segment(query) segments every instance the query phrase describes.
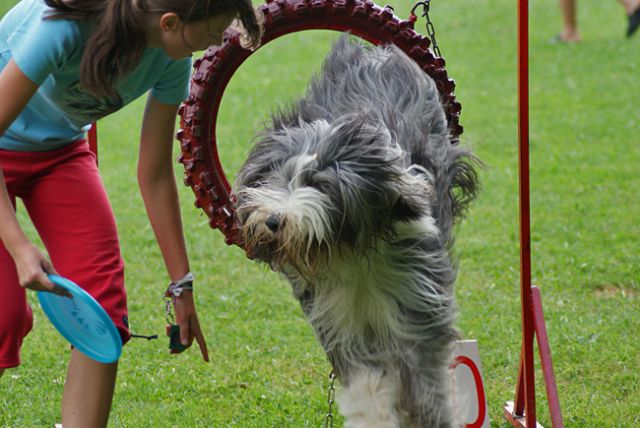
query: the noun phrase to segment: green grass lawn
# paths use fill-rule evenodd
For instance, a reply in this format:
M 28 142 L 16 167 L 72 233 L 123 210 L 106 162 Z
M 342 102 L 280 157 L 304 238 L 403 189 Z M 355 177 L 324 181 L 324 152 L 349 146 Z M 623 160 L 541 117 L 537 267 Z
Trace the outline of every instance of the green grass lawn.
M 531 159 L 533 280 L 541 289 L 565 425 L 572 427 L 640 427 L 640 347 L 635 336 L 640 328 L 640 261 L 638 255 L 640 199 L 640 110 L 638 92 L 640 35 L 629 41 L 624 38 L 626 19 L 617 2 L 579 2 L 583 42 L 577 46 L 549 42 L 561 27 L 556 0 L 531 1 Z M 210 347 L 211 363 L 203 363 L 196 348 L 176 357 L 167 355 L 167 342 L 134 340 L 124 348 L 110 427 L 321 427 L 323 420 L 330 367 L 285 282 L 263 267 L 250 262 L 238 248 L 225 246 L 221 234 L 208 228 L 206 215 L 194 207 L 191 189 L 181 186 L 181 199 L 200 317 Z M 457 287 L 459 326 L 465 337 L 478 339 L 492 426 L 503 427 L 502 402 L 513 399 L 520 348 L 516 62 L 516 2 L 511 0 L 435 0 L 432 7 L 432 17 L 449 75 L 457 81 L 457 98 L 462 102 L 463 139 L 488 166 L 481 174 L 483 190 L 457 234 L 461 268 Z M 164 332 L 162 292 L 168 279 L 146 218 L 135 180 L 138 133 L 143 101 L 139 101 L 99 123 L 100 167 L 117 216 L 127 270 L 130 316 L 133 331 L 144 334 Z M 305 32 L 283 37 L 253 55 L 234 77 L 223 100 L 218 129 L 222 160 L 231 177 L 244 159 L 252 137 L 273 106 L 299 95 L 336 36 L 334 32 Z M 36 324 L 23 346 L 23 365 L 0 378 L 0 427 L 51 427 L 59 418 L 59 406 L 69 348 L 49 324 L 31 292 Z M 537 370 L 539 423 L 550 427 L 542 376 Z M 393 0 L 397 15 L 406 17 L 412 4 Z M 1 0 L 0 13 L 15 1 Z M 176 177 L 182 181 L 182 167 L 176 163 Z M 21 222 L 33 233 L 22 211 Z M 415 27 L 424 33 L 423 19 Z

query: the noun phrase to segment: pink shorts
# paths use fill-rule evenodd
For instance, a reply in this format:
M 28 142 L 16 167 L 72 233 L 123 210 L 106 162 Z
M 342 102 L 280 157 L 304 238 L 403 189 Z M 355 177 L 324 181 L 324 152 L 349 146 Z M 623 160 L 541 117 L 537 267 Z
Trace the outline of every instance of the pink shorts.
M 53 265 L 58 273 L 83 287 L 103 306 L 119 330 L 124 344 L 130 338 L 124 281 L 124 263 L 121 255 L 114 216 L 96 165 L 96 159 L 84 140 L 57 150 L 44 152 L 20 152 L 0 150 L 0 163 L 11 200 L 15 207 L 17 197 L 21 199 L 46 248 Z M 0 369 L 20 365 L 20 349 L 23 340 L 32 328 L 32 312 L 27 302 L 25 289 L 20 287 L 14 262 L 4 246 L 0 242 Z

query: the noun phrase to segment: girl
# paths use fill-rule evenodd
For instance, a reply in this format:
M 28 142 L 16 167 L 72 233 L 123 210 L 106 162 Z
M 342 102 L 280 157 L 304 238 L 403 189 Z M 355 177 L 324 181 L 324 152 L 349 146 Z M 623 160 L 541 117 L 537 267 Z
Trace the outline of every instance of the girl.
M 84 139 L 89 124 L 149 92 L 141 128 L 138 171 L 138 180 L 144 203 L 172 284 L 191 278 L 182 229 L 173 170 L 172 147 L 177 107 L 187 94 L 192 52 L 220 43 L 223 32 L 237 17 L 254 48 L 260 40 L 260 28 L 250 0 L 21 0 L 0 22 L 0 231 L 0 376 L 5 369 L 20 365 L 19 349 L 32 324 L 32 314 L 26 300 L 26 289 L 59 292 L 47 278 L 47 273 L 58 273 L 85 287 L 103 306 L 117 326 L 124 344 L 131 336 L 128 329 L 124 271 L 113 215 L 93 155 Z M 64 428 L 106 426 L 115 384 L 117 364 L 100 364 L 73 349 L 63 393 L 62 414 Z M 204 360 L 208 361 L 208 350 L 199 324 L 191 290 L 185 290 L 174 302 L 182 345 L 190 346 L 196 339 Z M 25 235 L 15 216 L 16 197 L 21 198 L 47 249 L 51 262 Z

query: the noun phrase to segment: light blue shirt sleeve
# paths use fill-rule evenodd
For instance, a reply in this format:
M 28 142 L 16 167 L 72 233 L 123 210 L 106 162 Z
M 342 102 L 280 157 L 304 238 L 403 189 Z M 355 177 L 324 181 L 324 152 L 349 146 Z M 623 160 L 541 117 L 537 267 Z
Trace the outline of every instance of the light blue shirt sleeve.
M 29 26 L 23 26 L 13 33 L 7 41 L 12 53 L 13 58 L 16 64 L 25 75 L 36 84 L 41 85 L 49 75 L 63 68 L 69 59 L 81 53 L 81 38 L 77 27 L 61 20 L 46 20 L 36 17 Z
M 172 61 L 164 70 L 156 83 L 151 90 L 151 93 L 155 99 L 162 103 L 171 105 L 178 104 L 185 100 L 188 95 L 189 89 L 189 84 L 192 65 L 191 57 L 176 61 Z

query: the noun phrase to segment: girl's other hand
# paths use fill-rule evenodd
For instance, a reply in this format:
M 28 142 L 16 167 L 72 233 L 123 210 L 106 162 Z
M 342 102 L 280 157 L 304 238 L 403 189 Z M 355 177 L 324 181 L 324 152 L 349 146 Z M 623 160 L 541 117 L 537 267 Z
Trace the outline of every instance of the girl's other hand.
M 28 242 L 13 252 L 13 257 L 17 269 L 20 285 L 25 288 L 36 291 L 44 291 L 71 298 L 71 294 L 64 288 L 53 284 L 49 279 L 47 275 L 56 273 L 49 261 L 36 246 Z

